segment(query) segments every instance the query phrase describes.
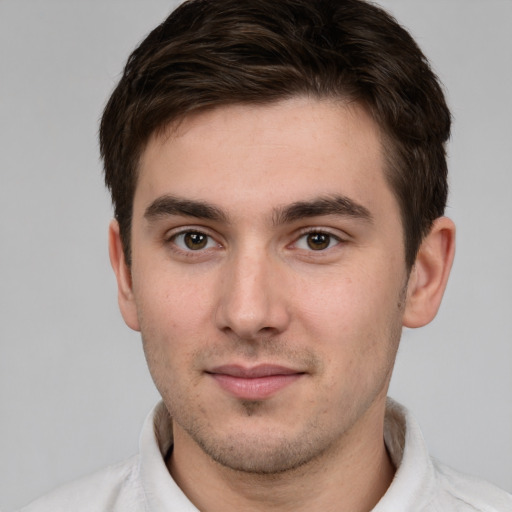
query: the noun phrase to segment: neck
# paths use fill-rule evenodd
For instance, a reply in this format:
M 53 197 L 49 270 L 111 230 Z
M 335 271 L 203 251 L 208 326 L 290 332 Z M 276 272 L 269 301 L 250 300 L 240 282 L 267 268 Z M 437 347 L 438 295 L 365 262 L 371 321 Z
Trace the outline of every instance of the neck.
M 394 469 L 383 441 L 384 403 L 381 407 L 370 408 L 366 416 L 364 428 L 360 425 L 351 429 L 338 444 L 308 463 L 296 469 L 277 474 L 263 475 L 237 471 L 220 465 L 207 456 L 201 449 L 179 426 L 175 425 L 173 454 L 169 461 L 169 469 L 175 481 L 194 504 L 201 510 L 208 512 L 227 512 L 243 510 L 249 512 L 271 511 L 275 512 L 317 510 L 344 512 L 370 512 L 385 493 L 393 478 Z

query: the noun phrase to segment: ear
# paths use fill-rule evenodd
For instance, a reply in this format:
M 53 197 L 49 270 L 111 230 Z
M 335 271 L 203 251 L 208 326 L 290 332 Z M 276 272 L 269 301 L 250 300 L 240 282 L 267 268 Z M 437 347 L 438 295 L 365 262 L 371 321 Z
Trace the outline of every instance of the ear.
M 424 326 L 433 320 L 437 313 L 446 287 L 455 252 L 455 225 L 451 220 L 445 217 L 440 217 L 434 221 L 432 228 L 421 244 L 408 283 L 406 304 L 403 317 L 403 325 L 412 328 Z
M 112 267 L 116 276 L 118 288 L 118 301 L 121 313 L 126 324 L 134 330 L 140 331 L 136 305 L 132 287 L 131 271 L 126 262 L 122 244 L 118 221 L 112 220 L 109 227 L 109 254 Z

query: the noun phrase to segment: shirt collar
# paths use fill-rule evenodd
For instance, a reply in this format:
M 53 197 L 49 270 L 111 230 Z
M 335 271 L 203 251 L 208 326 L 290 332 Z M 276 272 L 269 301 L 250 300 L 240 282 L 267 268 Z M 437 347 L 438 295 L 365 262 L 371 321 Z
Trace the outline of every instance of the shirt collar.
M 388 397 L 384 428 L 384 440 L 393 463 L 397 469 L 393 481 L 385 494 L 381 499 L 372 512 L 396 512 L 400 510 L 420 510 L 432 497 L 436 483 L 436 474 L 419 426 L 408 410 Z
M 172 446 L 172 423 L 168 412 L 163 402 L 159 402 L 147 418 L 143 427 L 139 442 L 140 456 L 140 477 L 146 501 L 146 510 L 153 512 L 198 512 L 198 510 L 188 499 L 169 474 L 166 464 L 165 459 Z

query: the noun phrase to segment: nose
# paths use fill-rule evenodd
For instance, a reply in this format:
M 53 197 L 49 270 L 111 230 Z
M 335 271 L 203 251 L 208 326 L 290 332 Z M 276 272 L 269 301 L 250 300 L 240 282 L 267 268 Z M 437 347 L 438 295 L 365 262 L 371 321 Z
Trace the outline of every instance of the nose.
M 289 325 L 290 317 L 286 294 L 283 271 L 278 262 L 273 260 L 269 255 L 264 252 L 257 255 L 253 254 L 239 254 L 232 257 L 223 274 L 219 292 L 219 300 L 216 315 L 217 326 L 222 331 L 235 334 L 238 338 L 246 340 L 253 340 L 264 335 L 268 336 L 282 333 Z

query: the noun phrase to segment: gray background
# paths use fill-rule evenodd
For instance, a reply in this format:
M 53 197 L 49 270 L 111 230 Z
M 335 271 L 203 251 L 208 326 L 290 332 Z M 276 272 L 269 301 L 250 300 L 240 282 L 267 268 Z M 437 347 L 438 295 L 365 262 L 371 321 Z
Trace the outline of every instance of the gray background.
M 132 47 L 173 8 L 172 1 L 0 0 L 0 415 L 0 507 L 10 510 L 63 482 L 135 453 L 142 421 L 157 397 L 145 365 L 138 335 L 125 327 L 117 310 L 115 281 L 108 262 L 106 232 L 111 213 L 109 199 L 103 188 L 96 138 L 99 115 Z M 450 465 L 485 478 L 512 492 L 512 99 L 512 2 L 508 0 L 449 0 L 437 1 L 387 0 L 383 2 L 415 36 L 447 88 L 455 122 L 450 146 L 451 194 L 447 213 L 458 223 L 458 253 L 444 303 L 436 321 L 424 329 L 405 332 L 390 394 L 410 407 L 419 420 L 432 453 Z

